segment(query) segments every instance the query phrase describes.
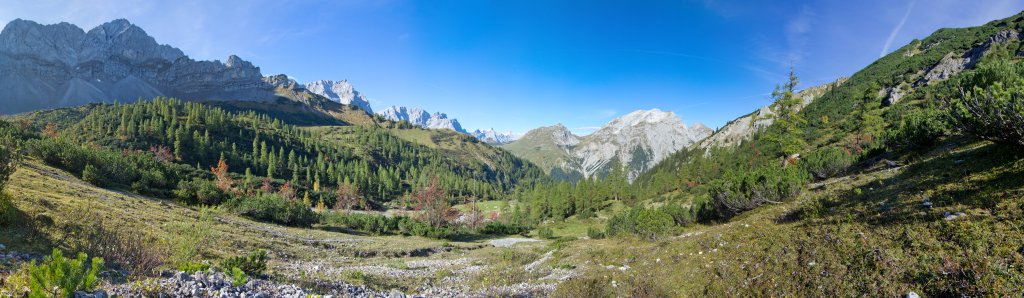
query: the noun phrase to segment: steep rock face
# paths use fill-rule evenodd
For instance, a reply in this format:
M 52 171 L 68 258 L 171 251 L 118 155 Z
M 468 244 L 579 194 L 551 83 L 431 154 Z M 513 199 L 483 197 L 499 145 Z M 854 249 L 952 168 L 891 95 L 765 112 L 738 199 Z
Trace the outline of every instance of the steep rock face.
M 775 113 L 772 111 L 774 104 L 762 107 L 754 112 L 731 121 L 708 137 L 692 145 L 697 148 L 708 149 L 715 147 L 730 147 L 738 145 L 743 141 L 749 139 L 753 134 L 762 129 L 771 125 L 774 121 Z M 831 88 L 845 83 L 846 78 L 841 78 L 834 82 L 808 88 L 798 92 L 794 95 L 801 99 L 801 105 L 797 108 L 801 109 L 808 105 Z
M 407 121 L 411 124 L 417 126 L 430 129 L 449 129 L 458 132 L 469 134 L 459 123 L 456 119 L 451 119 L 444 113 L 431 113 L 419 108 L 412 108 L 395 106 L 391 106 L 384 110 L 376 112 L 385 118 L 394 121 Z
M 11 22 L 0 33 L 0 114 L 17 113 L 35 109 L 52 108 L 101 101 L 129 101 L 156 96 L 170 96 L 193 100 L 266 100 L 274 97 L 273 87 L 263 81 L 260 69 L 232 54 L 223 64 L 219 61 L 194 61 L 175 48 L 159 44 L 140 28 L 122 19 L 111 21 L 86 32 L 68 23 L 45 25 L 19 19 Z
M 576 173 L 581 177 L 603 176 L 609 173 L 617 166 L 621 166 L 626 178 L 632 181 L 636 177 L 673 153 L 712 134 L 712 130 L 700 124 L 689 127 L 672 112 L 654 109 L 636 111 L 611 121 L 593 134 L 578 138 L 561 125 L 539 128 L 531 131 L 518 140 L 502 147 L 517 155 L 531 161 L 550 173 L 557 171 L 564 173 Z
M 482 130 L 478 129 L 469 134 L 480 140 L 493 145 L 497 145 L 506 144 L 516 140 L 518 136 L 516 136 L 512 131 L 504 132 L 498 132 L 493 129 Z
M 700 124 L 688 127 L 672 112 L 667 112 L 656 109 L 636 111 L 611 121 L 592 134 L 585 137 L 573 151 L 572 156 L 577 162 L 578 168 L 585 178 L 609 172 L 616 161 L 623 167 L 627 178 L 631 181 L 642 173 L 670 155 L 710 135 L 714 131 Z
M 323 80 L 318 80 L 304 84 L 304 87 L 311 92 L 325 97 L 333 101 L 348 105 L 354 105 L 359 107 L 368 113 L 374 113 L 369 102 L 363 94 L 353 88 L 353 86 L 346 80 L 339 81 Z
M 1011 29 L 1007 29 L 996 33 L 983 43 L 974 47 L 962 54 L 950 53 L 946 54 L 938 63 L 927 70 L 924 76 L 915 83 L 915 87 L 929 85 L 945 80 L 967 69 L 973 68 L 987 51 L 994 45 L 1019 40 L 1019 33 Z

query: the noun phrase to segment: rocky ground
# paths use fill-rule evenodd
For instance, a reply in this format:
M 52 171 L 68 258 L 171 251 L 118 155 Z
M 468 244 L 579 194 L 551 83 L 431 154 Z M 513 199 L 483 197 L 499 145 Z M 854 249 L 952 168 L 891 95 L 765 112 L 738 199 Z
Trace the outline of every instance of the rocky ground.
M 543 297 L 551 293 L 557 285 L 575 274 L 571 269 L 552 268 L 548 263 L 554 251 L 549 251 L 530 263 L 522 266 L 525 271 L 538 273 L 541 278 L 527 282 L 471 288 L 470 283 L 477 275 L 492 266 L 482 258 L 451 253 L 443 256 L 436 255 L 427 258 L 397 259 L 387 263 L 374 263 L 382 260 L 358 260 L 347 257 L 341 265 L 337 260 L 329 259 L 314 261 L 292 260 L 276 263 L 274 278 L 248 278 L 244 283 L 236 284 L 231 276 L 215 269 L 193 273 L 166 271 L 159 276 L 132 281 L 104 282 L 96 292 L 91 293 L 79 292 L 74 294 L 76 298 L 135 297 L 210 297 L 233 298 L 286 297 L 491 297 Z M 400 290 L 358 285 L 345 281 L 345 277 L 356 275 L 361 276 L 372 276 L 376 279 L 392 281 L 396 284 L 407 283 L 422 283 L 407 290 L 408 294 Z M 43 259 L 39 256 L 4 250 L 0 245 L 0 273 L 7 274 L 21 263 Z M 532 243 L 538 240 L 523 238 L 507 238 L 488 241 L 488 246 L 506 249 L 518 243 Z
M 223 273 L 211 270 L 193 273 L 179 272 L 175 273 L 167 272 L 161 277 L 138 282 L 120 284 L 109 287 L 106 293 L 120 297 L 206 297 L 239 298 L 301 297 L 315 296 L 332 297 L 388 297 L 393 298 L 406 296 L 400 292 L 377 292 L 364 287 L 345 284 L 337 284 L 329 293 L 313 293 L 295 285 L 278 283 L 266 280 L 252 279 L 241 285 L 233 285 L 233 279 Z
M 83 297 L 102 297 L 116 294 L 121 297 L 285 297 L 315 295 L 378 297 L 409 295 L 424 297 L 547 296 L 560 282 L 578 272 L 562 261 L 557 252 L 552 255 L 551 241 L 519 237 L 455 241 L 390 235 L 369 235 L 334 229 L 303 229 L 256 222 L 216 209 L 198 210 L 142 196 L 97 188 L 53 168 L 34 162 L 28 162 L 18 170 L 6 191 L 20 198 L 17 207 L 28 216 L 38 215 L 42 218 L 68 218 L 63 224 L 78 223 L 73 215 L 93 210 L 112 220 L 98 223 L 111 230 L 129 226 L 168 241 L 197 240 L 183 236 L 182 231 L 206 231 L 201 239 L 199 260 L 207 260 L 214 264 L 225 257 L 245 255 L 256 249 L 268 251 L 268 266 L 262 278 L 251 278 L 243 285 L 233 286 L 231 276 L 215 272 L 188 274 L 169 272 L 153 277 L 125 277 L 123 273 L 111 269 L 103 273 L 102 292 L 79 295 Z M 55 244 L 44 240 L 65 237 L 59 228 L 36 230 L 23 226 L 16 229 L 0 229 L 0 262 L 0 281 L 29 260 L 40 260 Z M 25 235 L 34 235 L 34 241 L 25 241 Z

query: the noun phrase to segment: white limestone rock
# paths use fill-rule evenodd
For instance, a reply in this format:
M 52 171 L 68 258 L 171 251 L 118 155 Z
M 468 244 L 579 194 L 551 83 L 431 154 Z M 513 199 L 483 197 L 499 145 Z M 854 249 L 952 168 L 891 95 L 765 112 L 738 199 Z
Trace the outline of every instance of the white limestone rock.
M 364 95 L 358 91 L 354 89 L 352 85 L 346 80 L 337 81 L 327 80 L 317 80 L 303 85 L 308 91 L 325 97 L 333 101 L 348 105 L 354 105 L 359 107 L 368 113 L 373 113 L 370 103 Z

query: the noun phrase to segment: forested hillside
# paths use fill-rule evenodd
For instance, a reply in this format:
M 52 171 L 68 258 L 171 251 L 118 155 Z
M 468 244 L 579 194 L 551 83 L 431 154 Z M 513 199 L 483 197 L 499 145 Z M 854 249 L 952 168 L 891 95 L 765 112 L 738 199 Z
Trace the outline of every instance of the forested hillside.
M 375 125 L 312 129 L 289 125 L 283 121 L 250 111 L 230 112 L 203 104 L 169 99 L 156 99 L 151 101 L 128 104 L 98 105 L 31 113 L 18 118 L 46 131 L 50 138 L 36 141 L 47 150 L 46 156 L 64 156 L 63 151 L 82 146 L 97 146 L 143 159 L 173 162 L 178 170 L 146 174 L 147 166 L 135 175 L 124 176 L 120 172 L 134 169 L 105 168 L 108 163 L 82 161 L 52 160 L 79 174 L 87 167 L 100 167 L 100 176 L 115 186 L 134 188 L 138 191 L 156 193 L 171 191 L 178 181 L 209 176 L 209 169 L 223 159 L 230 174 L 250 188 L 257 188 L 265 179 L 275 185 L 289 184 L 301 192 L 312 191 L 313 199 L 333 197 L 324 192 L 342 186 L 358 190 L 358 196 L 375 206 L 399 199 L 436 177 L 452 197 L 494 198 L 501 196 L 518 182 L 535 180 L 543 176 L 538 169 L 502 151 L 491 149 L 488 156 L 462 158 L 397 137 L 390 130 Z M 467 138 L 461 142 L 473 142 Z

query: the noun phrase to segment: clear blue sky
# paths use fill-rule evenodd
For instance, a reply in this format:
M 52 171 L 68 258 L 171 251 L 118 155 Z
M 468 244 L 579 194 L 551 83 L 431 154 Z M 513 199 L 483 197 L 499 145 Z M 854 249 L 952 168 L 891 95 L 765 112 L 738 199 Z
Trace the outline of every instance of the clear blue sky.
M 115 18 L 125 18 L 145 29 L 160 42 L 176 46 L 195 59 L 221 59 L 233 53 L 260 66 L 265 75 L 285 73 L 302 82 L 318 79 L 349 79 L 379 110 L 389 105 L 417 106 L 458 118 L 464 127 L 522 131 L 561 122 L 581 133 L 633 110 L 656 108 L 674 111 L 688 123 L 699 121 L 715 128 L 768 102 L 767 95 L 793 63 L 805 87 L 847 76 L 888 52 L 943 27 L 974 26 L 1024 10 L 1024 1 L 879 0 L 857 1 L 736 1 L 721 0 L 671 1 L 489 1 L 477 0 L 455 1 L 207 1 L 197 0 L 159 1 L 24 1 L 0 0 L 0 22 L 21 18 L 46 23 L 66 21 L 88 29 Z

